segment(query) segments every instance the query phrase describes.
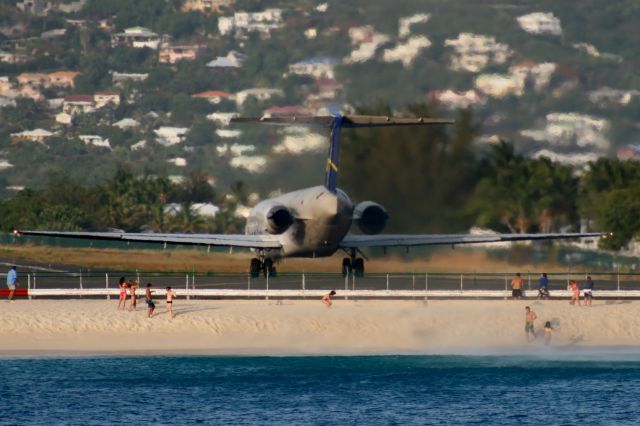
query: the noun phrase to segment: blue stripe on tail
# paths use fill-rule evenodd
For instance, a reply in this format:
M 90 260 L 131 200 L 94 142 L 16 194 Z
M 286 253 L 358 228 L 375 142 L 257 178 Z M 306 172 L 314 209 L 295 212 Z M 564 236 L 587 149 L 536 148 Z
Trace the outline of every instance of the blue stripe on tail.
M 334 193 L 336 192 L 339 162 L 340 144 L 340 131 L 344 121 L 344 116 L 340 115 L 336 115 L 331 128 L 331 141 L 327 158 L 327 160 L 324 186 L 330 191 Z

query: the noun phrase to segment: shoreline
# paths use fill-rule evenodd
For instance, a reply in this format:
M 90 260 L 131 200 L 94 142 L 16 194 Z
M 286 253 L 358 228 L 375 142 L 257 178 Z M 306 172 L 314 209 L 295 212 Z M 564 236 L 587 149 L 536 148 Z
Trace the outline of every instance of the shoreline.
M 178 298 L 175 308 L 176 318 L 170 320 L 164 312 L 164 302 L 156 301 L 158 317 L 146 318 L 146 305 L 140 304 L 136 312 L 116 311 L 117 301 L 89 300 L 37 300 L 0 303 L 0 357 L 195 356 L 366 356 L 392 355 L 541 355 L 606 353 L 640 355 L 640 302 L 631 301 L 613 304 L 597 300 L 591 308 L 570 306 L 566 301 L 436 300 L 427 303 L 401 300 L 336 301 L 331 309 L 314 300 L 259 301 L 217 300 L 188 301 Z M 542 337 L 527 345 L 524 332 L 524 308 L 527 304 L 537 313 L 536 330 L 541 333 L 544 322 L 551 321 L 555 329 L 550 346 L 545 346 Z

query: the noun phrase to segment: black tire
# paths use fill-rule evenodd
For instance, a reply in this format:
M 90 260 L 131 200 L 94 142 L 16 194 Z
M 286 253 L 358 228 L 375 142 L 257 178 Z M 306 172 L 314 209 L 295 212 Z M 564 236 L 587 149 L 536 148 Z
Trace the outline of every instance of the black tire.
M 350 258 L 344 258 L 342 262 L 342 276 L 345 277 L 351 273 L 352 269 L 351 261 Z
M 364 260 L 361 258 L 357 258 L 353 263 L 353 267 L 356 277 L 360 277 L 364 276 L 364 269 L 365 271 L 364 264 Z
M 256 278 L 260 275 L 261 264 L 260 260 L 256 258 L 252 258 L 251 260 L 250 267 L 250 275 L 252 278 Z
M 263 271 L 265 279 L 267 276 L 272 277 L 274 276 L 274 271 L 273 262 L 271 259 L 267 258 L 264 262 L 264 266 Z

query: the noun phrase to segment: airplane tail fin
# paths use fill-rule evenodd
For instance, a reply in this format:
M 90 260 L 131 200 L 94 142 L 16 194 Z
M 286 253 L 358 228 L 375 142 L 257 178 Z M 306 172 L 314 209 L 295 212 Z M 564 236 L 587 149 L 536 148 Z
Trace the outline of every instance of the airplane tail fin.
M 332 192 L 336 192 L 339 164 L 340 142 L 340 132 L 342 128 L 380 127 L 397 126 L 411 126 L 453 124 L 454 120 L 435 118 L 402 118 L 379 116 L 345 115 L 329 116 L 253 117 L 239 117 L 231 119 L 231 123 L 257 123 L 277 125 L 299 125 L 325 127 L 331 128 L 330 145 L 327 158 L 324 186 Z

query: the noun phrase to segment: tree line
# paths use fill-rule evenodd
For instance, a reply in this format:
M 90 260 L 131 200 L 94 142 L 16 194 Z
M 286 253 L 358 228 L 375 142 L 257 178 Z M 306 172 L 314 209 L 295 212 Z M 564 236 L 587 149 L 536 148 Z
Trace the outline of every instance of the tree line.
M 9 232 L 15 229 L 40 229 L 73 231 L 86 230 L 122 230 L 130 232 L 242 232 L 243 220 L 235 214 L 238 205 L 247 203 L 248 193 L 241 182 L 232 185 L 230 193 L 223 197 L 219 196 L 208 182 L 204 173 L 192 173 L 180 184 L 173 183 L 166 177 L 148 174 L 138 175 L 128 168 L 119 168 L 111 179 L 101 184 L 89 185 L 60 173 L 51 174 L 47 180 L 47 185 L 41 189 L 27 188 L 17 193 L 14 197 L 0 202 L 0 214 L 3 218 L 2 231 Z M 194 207 L 194 203 L 215 203 L 220 209 L 214 218 L 202 216 Z

